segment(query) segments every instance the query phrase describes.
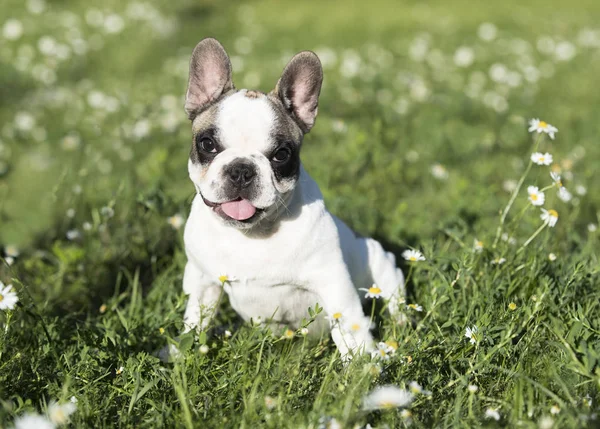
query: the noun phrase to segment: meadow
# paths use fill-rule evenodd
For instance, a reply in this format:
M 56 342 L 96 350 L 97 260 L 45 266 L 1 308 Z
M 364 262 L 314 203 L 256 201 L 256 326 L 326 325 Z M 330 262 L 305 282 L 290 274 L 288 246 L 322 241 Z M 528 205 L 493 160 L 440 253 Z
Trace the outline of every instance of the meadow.
M 102 427 L 265 428 L 468 427 L 578 428 L 600 426 L 600 231 L 600 109 L 600 3 L 592 0 L 505 2 L 439 1 L 304 2 L 187 0 L 160 1 L 2 0 L 0 20 L 0 428 Z M 320 185 L 329 208 L 361 234 L 377 237 L 395 255 L 408 278 L 405 310 L 409 323 L 399 326 L 377 310 L 374 323 L 381 353 L 356 357 L 346 367 L 330 339 L 310 343 L 301 331 L 275 332 L 242 323 L 225 301 L 209 332 L 179 338 L 180 357 L 164 364 L 155 352 L 179 337 L 186 300 L 181 287 L 185 258 L 182 236 L 194 189 L 186 173 L 192 133 L 183 108 L 190 53 L 197 42 L 207 36 L 219 38 L 231 56 L 236 87 L 270 91 L 291 55 L 307 48 L 319 54 L 325 73 L 316 126 L 303 140 L 302 163 Z M 366 397 L 379 386 L 394 386 L 404 396 L 394 405 L 394 396 Z M 406 249 L 420 250 L 426 260 L 408 261 L 401 256 Z

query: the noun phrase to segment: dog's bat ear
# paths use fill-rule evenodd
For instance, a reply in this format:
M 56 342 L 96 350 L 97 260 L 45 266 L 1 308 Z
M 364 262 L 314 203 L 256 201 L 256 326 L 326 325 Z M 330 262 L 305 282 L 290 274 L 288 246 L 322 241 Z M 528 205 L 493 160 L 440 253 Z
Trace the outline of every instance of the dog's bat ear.
M 224 93 L 234 88 L 232 80 L 232 68 L 230 60 L 224 48 L 216 39 L 210 38 L 206 38 L 199 42 L 193 51 L 190 64 L 189 78 L 185 104 L 185 109 L 190 119 L 193 119 L 199 111 L 217 99 Z
M 316 54 L 310 51 L 304 51 L 295 55 L 292 59 L 286 66 L 275 88 L 275 92 L 289 112 L 295 117 L 303 132 L 307 133 L 312 128 L 314 124 L 318 109 L 318 98 L 320 94 L 323 77 L 322 67 L 319 59 Z

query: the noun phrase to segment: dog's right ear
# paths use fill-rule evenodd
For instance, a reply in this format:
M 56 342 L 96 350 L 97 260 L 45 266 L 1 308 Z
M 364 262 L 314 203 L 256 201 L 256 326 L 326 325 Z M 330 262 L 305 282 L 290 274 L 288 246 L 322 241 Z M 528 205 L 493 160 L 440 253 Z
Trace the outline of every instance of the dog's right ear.
M 190 63 L 190 68 L 188 86 L 186 96 L 185 109 L 188 116 L 191 120 L 204 108 L 211 103 L 216 100 L 224 93 L 234 88 L 232 80 L 232 68 L 230 60 L 224 48 L 216 39 L 210 38 L 206 38 L 199 42 L 193 51 Z

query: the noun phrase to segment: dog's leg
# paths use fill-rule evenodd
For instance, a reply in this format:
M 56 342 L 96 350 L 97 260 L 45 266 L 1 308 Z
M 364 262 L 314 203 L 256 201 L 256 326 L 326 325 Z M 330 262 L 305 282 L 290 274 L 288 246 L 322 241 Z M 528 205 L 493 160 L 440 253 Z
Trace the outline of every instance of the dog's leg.
M 388 301 L 388 310 L 393 318 L 399 323 L 404 323 L 407 319 L 401 309 L 401 305 L 405 297 L 405 292 L 404 277 L 402 272 L 396 265 L 395 256 L 391 253 L 384 250 L 378 241 L 370 238 L 361 238 L 366 244 L 368 256 L 368 266 L 374 282 L 382 291 L 382 297 Z
M 215 280 L 208 279 L 195 265 L 191 260 L 186 265 L 184 273 L 183 286 L 184 292 L 189 295 L 188 301 L 184 317 L 184 334 L 195 328 L 199 331 L 206 329 L 216 312 L 218 304 L 222 291 L 222 286 Z
M 323 308 L 330 322 L 332 337 L 344 361 L 350 360 L 354 354 L 369 352 L 373 349 L 373 340 L 370 330 L 370 319 L 364 315 L 360 299 L 352 282 L 350 275 L 345 268 L 345 264 L 340 260 L 338 269 L 330 268 L 326 273 L 320 272 L 311 282 L 319 288 L 315 291 L 319 297 L 319 303 Z

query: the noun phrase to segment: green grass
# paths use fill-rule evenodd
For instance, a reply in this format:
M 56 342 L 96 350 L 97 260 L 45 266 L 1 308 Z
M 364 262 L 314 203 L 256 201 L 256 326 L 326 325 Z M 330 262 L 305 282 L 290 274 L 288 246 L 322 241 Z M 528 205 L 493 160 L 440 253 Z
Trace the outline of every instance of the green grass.
M 485 426 L 534 427 L 550 415 L 556 427 L 597 427 L 600 384 L 600 328 L 599 233 L 589 229 L 600 221 L 600 158 L 597 77 L 600 73 L 600 3 L 594 1 L 550 2 L 354 2 L 154 2 L 131 18 L 123 1 L 105 1 L 100 11 L 122 15 L 125 27 L 116 35 L 95 26 L 88 1 L 50 2 L 44 14 L 31 14 L 21 0 L 9 0 L 0 7 L 0 31 L 8 19 L 19 19 L 25 29 L 19 40 L 0 39 L 0 245 L 20 250 L 13 264 L 0 263 L 0 280 L 16 289 L 20 302 L 14 310 L 0 313 L 0 427 L 12 427 L 15 418 L 27 412 L 43 412 L 51 401 L 79 400 L 70 424 L 74 427 L 318 427 L 332 417 L 344 426 L 474 427 Z M 185 303 L 181 282 L 185 259 L 181 232 L 166 222 L 173 214 L 187 215 L 193 191 L 186 169 L 191 133 L 182 108 L 189 54 L 197 41 L 206 36 L 218 37 L 233 57 L 236 86 L 271 90 L 290 55 L 302 49 L 316 50 L 327 63 L 317 125 L 304 141 L 303 164 L 320 185 L 329 208 L 361 234 L 375 236 L 398 255 L 406 246 L 421 249 L 428 259 L 412 268 L 406 302 L 421 304 L 423 312 L 407 311 L 411 324 L 395 327 L 385 315 L 377 318 L 377 338 L 399 342 L 397 353 L 377 371 L 369 357 L 357 358 L 345 369 L 331 340 L 309 343 L 299 334 L 291 341 L 243 324 L 225 302 L 210 332 L 183 340 L 183 358 L 165 365 L 153 353 L 179 335 Z M 552 153 L 574 198 L 566 204 L 557 198 L 555 189 L 546 190 L 546 208 L 559 211 L 559 222 L 518 251 L 541 224 L 539 209 L 528 205 L 525 187 L 550 185 L 549 167 L 533 166 L 503 226 L 517 243 L 501 240 L 493 246 L 502 211 L 510 199 L 504 181 L 520 179 L 526 168 L 535 138 L 527 132 L 527 120 L 538 116 L 560 128 L 555 140 L 541 139 L 540 151 Z M 363 395 L 378 385 L 392 384 L 405 388 L 414 380 L 433 393 L 414 397 L 410 420 L 398 410 L 363 412 Z M 71 47 L 85 40 L 89 50 L 65 59 L 47 58 L 37 50 L 44 35 Z M 512 85 L 491 80 L 494 63 L 519 73 L 521 81 Z M 467 67 L 456 67 L 453 56 L 460 46 L 472 47 L 475 62 Z M 482 22 L 493 22 L 499 31 L 493 41 L 481 41 L 477 31 Z M 114 112 L 92 106 L 98 90 L 119 106 Z M 478 326 L 481 338 L 473 346 L 465 336 L 465 327 Z M 429 47 L 424 61 L 414 58 L 418 40 Z M 500 422 L 484 418 L 487 408 L 499 408 Z M 430 172 L 435 164 L 443 165 L 447 178 L 437 178 Z M 35 119 L 33 128 L 23 126 L 23 111 Z M 481 254 L 472 249 L 475 238 L 485 243 Z M 544 48 L 553 44 L 564 61 Z M 539 80 L 531 81 L 532 72 L 528 65 L 539 71 Z M 275 398 L 276 406 L 268 408 L 264 397 Z M 81 235 L 70 241 L 66 232 L 75 230 Z

